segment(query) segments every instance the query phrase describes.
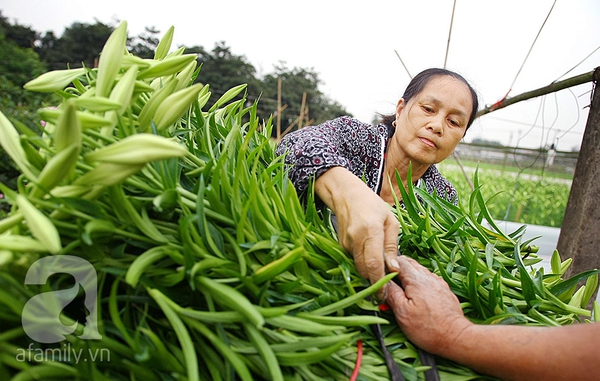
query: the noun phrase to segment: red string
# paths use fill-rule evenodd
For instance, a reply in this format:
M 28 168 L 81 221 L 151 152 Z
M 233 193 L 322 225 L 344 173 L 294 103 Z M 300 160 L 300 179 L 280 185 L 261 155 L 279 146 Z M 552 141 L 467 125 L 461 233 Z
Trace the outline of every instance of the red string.
M 357 344 L 357 358 L 355 367 L 352 374 L 351 373 L 350 381 L 355 381 L 358 377 L 362 361 L 363 350 L 362 341 L 358 339 Z
M 511 88 L 502 99 L 495 103 L 489 108 L 490 112 L 502 107 L 503 103 L 507 98 L 509 93 L 511 92 L 512 88 Z

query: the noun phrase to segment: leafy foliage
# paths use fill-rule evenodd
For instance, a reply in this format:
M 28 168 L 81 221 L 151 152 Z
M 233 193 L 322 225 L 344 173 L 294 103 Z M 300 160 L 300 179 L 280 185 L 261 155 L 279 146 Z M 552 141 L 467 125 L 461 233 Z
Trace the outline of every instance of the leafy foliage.
M 232 52 L 230 47 L 226 46 L 225 42 L 221 41 L 216 43 L 212 51 L 207 51 L 201 46 L 195 46 L 185 49 L 185 53 L 194 53 L 198 54 L 198 62 L 201 66 L 201 75 L 195 81 L 210 84 L 212 94 L 209 101 L 213 103 L 229 89 L 241 84 L 247 84 L 247 92 L 255 98 L 260 94 L 261 88 L 260 82 L 256 77 L 256 71 L 253 65 L 242 55 L 237 55 Z M 237 98 L 241 99 L 242 95 Z
M 0 61 L 0 108 L 9 118 L 23 122 L 32 130 L 40 132 L 39 120 L 36 111 L 52 98 L 48 95 L 24 91 L 22 87 L 25 82 L 45 71 L 81 67 L 93 68 L 96 64 L 104 43 L 115 27 L 98 21 L 91 23 L 73 22 L 59 37 L 49 30 L 42 35 L 28 27 L 16 23 L 12 24 L 0 14 L 0 56 L 9 58 Z M 320 83 L 317 73 L 312 70 L 299 68 L 289 69 L 283 65 L 277 66 L 274 73 L 259 79 L 254 67 L 245 56 L 236 54 L 223 42 L 217 42 L 211 52 L 200 46 L 185 48 L 186 53 L 197 53 L 202 73 L 198 80 L 210 84 L 212 96 L 209 102 L 213 103 L 227 90 L 241 84 L 247 84 L 247 98 L 250 103 L 261 99 L 257 115 L 265 121 L 277 112 L 277 77 L 283 77 L 282 97 L 285 105 L 281 130 L 285 130 L 300 114 L 303 93 L 307 93 L 307 104 L 310 120 L 315 124 L 338 116 L 349 114 L 341 105 L 326 98 L 318 89 Z M 160 32 L 155 27 L 146 27 L 144 34 L 128 38 L 127 45 L 130 52 L 140 58 L 152 58 L 159 41 L 157 36 Z M 6 177 L 9 184 L 14 184 L 14 171 L 10 161 L 3 161 L 0 165 L 0 172 Z
M 0 222 L 0 351 L 0 378 L 18 380 L 36 378 L 187 380 L 242 379 L 348 380 L 348 369 L 357 364 L 359 341 L 364 343 L 360 376 L 370 380 L 388 380 L 380 345 L 386 346 L 408 381 L 422 380 L 425 369 L 416 348 L 399 329 L 391 312 L 383 312 L 368 298 L 396 275 L 390 273 L 372 285 L 359 275 L 351 259 L 337 241 L 327 215 L 316 209 L 313 193 L 304 207 L 288 178 L 282 158 L 275 154 L 270 121 L 262 123 L 257 116 L 257 104 L 236 98 L 244 87 L 231 88 L 214 104 L 208 104 L 209 86 L 191 85 L 196 61 L 182 52 L 149 61 L 147 68 L 129 64 L 136 58 L 124 54 L 125 23 L 114 32 L 103 51 L 112 59 L 102 61 L 99 69 L 69 70 L 66 75 L 74 83 L 65 85 L 64 71 L 47 73 L 29 83 L 27 87 L 56 92 L 62 97 L 56 112 L 46 113 L 49 125 L 43 141 L 26 129 L 17 129 L 0 113 L 1 143 L 19 167 L 22 179 L 16 192 L 0 184 L 12 206 L 9 216 Z M 475 189 L 465 210 L 408 183 L 395 207 L 400 225 L 398 248 L 444 278 L 463 303 L 466 316 L 482 324 L 567 325 L 593 314 L 584 308 L 598 284 L 598 271 L 588 271 L 566 280 L 562 278 L 569 265 L 555 253 L 550 274 L 532 267 L 539 262 L 534 245 L 521 241 L 522 230 L 507 235 L 494 225 L 475 175 Z M 77 299 L 79 284 L 66 295 L 70 277 L 49 265 L 44 268 L 52 276 L 44 283 L 26 282 L 26 275 L 39 260 L 61 261 L 67 256 L 92 265 L 98 298 L 94 300 L 100 319 L 94 339 L 84 335 L 92 323 L 85 320 L 90 308 L 58 303 Z M 476 372 L 440 357 L 440 378 L 447 381 L 481 379 Z M 56 334 L 58 340 L 41 341 L 31 336 L 22 319 L 26 312 L 38 331 Z M 72 357 L 55 361 L 64 339 L 76 351 L 87 352 L 83 363 Z M 157 122 L 150 131 L 140 121 L 141 113 L 150 113 Z M 381 323 L 385 342 L 378 341 L 370 326 Z M 106 361 L 93 361 L 100 349 L 112 354 Z M 48 303 L 32 303 L 41 294 L 57 298 Z M 162 104 L 152 102 L 162 92 L 169 93 Z M 106 84 L 108 97 L 97 96 L 98 88 Z M 492 230 L 482 226 L 483 218 L 491 222 Z
M 277 99 L 277 94 L 278 82 L 281 77 L 282 83 L 282 104 L 288 107 L 282 112 L 283 122 L 280 130 L 284 131 L 301 115 L 302 101 L 305 93 L 306 95 L 306 101 L 305 106 L 308 111 L 308 116 L 303 124 L 293 126 L 290 131 L 300 128 L 307 124 L 311 125 L 321 123 L 336 116 L 348 115 L 343 106 L 336 102 L 329 99 L 321 92 L 318 89 L 321 82 L 317 73 L 310 69 L 296 67 L 291 69 L 288 68 L 285 63 L 281 62 L 280 64 L 275 66 L 273 73 L 266 75 L 263 81 L 263 90 L 264 98 L 268 101 L 267 105 L 274 115 L 277 110 L 277 106 L 272 101 Z
M 39 48 L 37 50 L 42 61 L 48 63 L 50 69 L 65 69 L 69 67 L 73 68 L 85 66 L 88 67 L 93 67 L 97 61 L 99 54 L 106 40 L 114 29 L 112 26 L 97 21 L 93 24 L 75 22 L 65 29 L 61 37 L 58 38 L 51 32 L 46 33 L 41 39 Z
M 0 109 L 8 118 L 22 122 L 30 128 L 39 132 L 39 123 L 35 111 L 52 98 L 48 95 L 23 91 L 23 85 L 33 77 L 38 76 L 47 69 L 40 61 L 33 48 L 37 35 L 33 30 L 18 24 L 11 24 L 0 14 L 0 64 Z M 0 147 L 0 181 L 12 188 L 16 188 L 16 179 L 19 173 L 13 164 L 12 159 Z M 0 198 L 0 219 L 8 211 L 9 206 Z
M 10 117 L 25 116 L 25 118 L 18 118 L 24 122 L 33 120 L 33 115 L 47 97 L 43 95 L 25 92 L 22 88 L 26 82 L 44 72 L 46 68 L 39 58 L 33 48 L 37 34 L 30 29 L 18 24 L 11 25 L 0 13 L 0 56 L 4 58 L 0 59 L 0 109 Z
M 513 173 L 502 173 L 491 169 L 480 171 L 479 176 L 483 185 L 481 191 L 486 199 L 490 200 L 488 207 L 492 216 L 497 220 L 504 220 L 535 225 L 555 227 L 561 227 L 570 192 L 570 183 L 563 180 L 555 180 L 551 178 L 544 178 L 522 174 L 518 177 Z M 449 166 L 443 166 L 442 173 L 456 188 L 459 194 L 463 195 L 471 193 L 470 186 L 462 172 L 457 168 Z M 464 205 L 469 201 L 464 198 L 458 200 Z

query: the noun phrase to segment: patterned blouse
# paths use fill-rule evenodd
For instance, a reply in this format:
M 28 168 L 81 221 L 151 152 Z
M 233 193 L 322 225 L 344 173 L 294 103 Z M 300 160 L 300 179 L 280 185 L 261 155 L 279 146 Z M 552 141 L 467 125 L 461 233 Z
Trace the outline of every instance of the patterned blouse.
M 308 126 L 285 135 L 277 147 L 277 155 L 287 153 L 285 161 L 289 168 L 289 175 L 291 180 L 299 193 L 303 193 L 308 187 L 310 180 L 316 178 L 333 166 L 345 167 L 365 182 L 374 192 L 379 193 L 383 174 L 383 166 L 388 139 L 393 135 L 394 129 L 383 124 L 374 126 L 350 117 L 344 116 L 323 123 L 315 126 Z M 457 192 L 450 182 L 444 178 L 434 165 L 431 165 L 424 174 L 419 181 L 423 181 L 428 192 L 432 194 L 436 191 L 440 195 L 445 195 L 446 200 L 457 203 Z

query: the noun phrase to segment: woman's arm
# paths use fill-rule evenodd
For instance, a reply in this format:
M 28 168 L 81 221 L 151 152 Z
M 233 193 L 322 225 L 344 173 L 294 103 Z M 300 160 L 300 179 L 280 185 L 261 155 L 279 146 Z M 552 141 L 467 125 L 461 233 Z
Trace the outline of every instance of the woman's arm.
M 508 380 L 583 380 L 600 379 L 600 353 L 597 346 L 600 341 L 600 325 L 595 323 L 556 327 L 543 327 L 496 325 L 475 325 L 464 317 L 457 298 L 444 281 L 410 258 L 398 257 L 389 260 L 388 264 L 391 271 L 398 271 L 403 288 L 392 282 L 389 283 L 387 302 L 393 309 L 397 320 L 404 333 L 417 345 L 430 352 L 455 361 L 480 372 Z
M 317 126 L 306 127 L 285 136 L 279 144 L 277 154 L 286 154 L 286 163 L 289 167 L 290 178 L 299 192 L 303 192 L 307 187 L 310 179 L 315 178 L 315 191 L 319 200 L 323 202 L 335 213 L 338 223 L 338 235 L 341 245 L 354 256 L 356 267 L 361 275 L 373 282 L 384 276 L 384 252 L 391 256 L 396 256 L 397 250 L 396 243 L 399 225 L 390 208 L 373 190 L 379 178 L 378 165 L 382 159 L 386 131 L 380 126 L 374 127 L 348 117 L 341 117 Z
M 356 176 L 365 181 L 371 189 L 376 189 L 379 178 L 378 168 L 382 161 L 383 149 L 383 143 L 387 134 L 387 129 L 381 126 L 372 126 L 349 117 L 340 117 L 315 126 L 308 126 L 285 135 L 277 146 L 277 154 L 285 154 L 285 162 L 289 169 L 289 177 L 300 194 L 308 188 L 310 180 L 315 179 L 330 168 L 338 166 L 346 168 Z
M 397 239 L 399 228 L 399 222 L 392 212 L 389 205 L 385 202 L 360 179 L 343 167 L 333 167 L 319 177 L 315 183 L 315 191 L 321 199 L 336 215 L 338 222 L 338 235 L 340 243 L 345 249 L 353 255 L 356 267 L 360 274 L 373 283 L 385 275 L 384 256 L 395 257 L 397 253 Z M 382 300 L 384 290 L 378 295 Z

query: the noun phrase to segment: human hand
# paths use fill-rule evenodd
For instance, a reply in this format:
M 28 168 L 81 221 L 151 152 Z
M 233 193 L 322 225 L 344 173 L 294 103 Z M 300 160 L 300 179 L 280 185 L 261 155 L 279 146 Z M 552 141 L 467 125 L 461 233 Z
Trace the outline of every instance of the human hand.
M 402 288 L 393 282 L 388 283 L 387 297 L 386 302 L 393 310 L 397 321 L 401 329 L 413 343 L 425 350 L 435 354 L 441 354 L 446 352 L 460 335 L 462 331 L 473 324 L 464 317 L 458 298 L 451 291 L 447 283 L 440 277 L 432 273 L 413 259 L 403 256 L 398 256 L 387 261 L 390 271 L 397 272 L 401 282 Z
M 353 255 L 356 268 L 361 275 L 374 283 L 385 275 L 385 266 L 384 257 L 397 257 L 397 240 L 399 229 L 399 222 L 391 210 L 390 206 L 357 177 L 343 167 L 334 167 L 319 177 L 316 183 L 316 192 L 335 214 L 338 222 L 338 239 L 343 248 Z M 384 288 L 378 294 L 379 299 L 383 299 Z

